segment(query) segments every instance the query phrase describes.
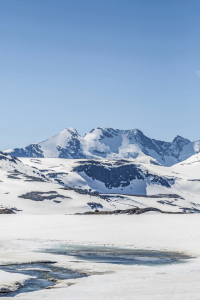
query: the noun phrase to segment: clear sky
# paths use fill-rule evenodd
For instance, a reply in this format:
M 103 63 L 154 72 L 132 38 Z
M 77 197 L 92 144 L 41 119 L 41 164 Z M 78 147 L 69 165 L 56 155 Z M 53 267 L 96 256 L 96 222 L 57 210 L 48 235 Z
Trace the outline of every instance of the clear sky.
M 1 111 L 0 124 L 1 150 L 24 146 L 32 142 L 39 142 L 58 133 L 68 127 L 74 127 L 82 135 L 96 127 L 111 127 L 121 129 L 141 129 L 148 137 L 170 141 L 178 134 L 192 140 L 200 139 L 199 121 L 200 117 L 200 0 L 59 0 L 0 0 L 0 95 Z

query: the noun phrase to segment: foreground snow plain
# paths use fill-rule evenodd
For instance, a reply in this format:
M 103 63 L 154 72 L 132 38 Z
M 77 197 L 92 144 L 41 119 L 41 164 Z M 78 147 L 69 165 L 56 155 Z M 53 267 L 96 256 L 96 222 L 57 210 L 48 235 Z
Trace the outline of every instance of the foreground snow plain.
M 110 202 L 88 194 L 84 195 L 77 193 L 73 190 L 66 190 L 53 180 L 48 180 L 41 175 L 50 172 L 59 176 L 67 186 L 85 189 L 91 188 L 92 182 L 86 177 L 71 171 L 73 160 L 51 159 L 32 159 L 24 158 L 16 162 L 9 160 L 1 159 L 0 184 L 1 208 L 14 208 L 16 214 L 10 215 L 0 215 L 0 264 L 16 264 L 43 261 L 47 260 L 56 262 L 57 265 L 87 273 L 89 277 L 57 282 L 53 288 L 16 295 L 15 298 L 28 300 L 35 299 L 84 299 L 129 299 L 149 300 L 160 299 L 199 299 L 200 291 L 200 221 L 199 214 L 172 215 L 156 213 L 148 213 L 141 215 L 69 215 L 78 212 L 84 212 L 89 210 L 88 202 L 101 202 L 104 210 L 123 209 L 135 205 L 141 207 L 152 206 L 171 211 L 179 211 L 181 207 L 199 207 L 200 177 L 200 155 L 198 154 L 185 161 L 169 168 L 144 162 L 140 164 L 157 175 L 170 178 L 176 176 L 175 180 L 170 188 L 157 184 L 151 184 L 145 183 L 146 187 L 144 197 L 126 195 L 121 198 L 111 198 Z M 137 249 L 147 249 L 167 251 L 179 251 L 194 257 L 186 262 L 177 264 L 153 266 L 130 266 L 89 262 L 68 256 L 43 253 L 36 250 L 57 247 L 64 244 L 113 246 Z M 23 275 L 0 271 L 0 289 L 16 290 L 27 278 Z M 59 194 L 56 200 L 33 201 L 19 196 L 34 191 L 40 191 L 49 195 L 50 191 Z M 171 194 L 178 194 L 184 199 L 177 198 L 175 202 L 168 204 L 169 198 L 149 198 L 145 195 L 162 194 Z M 95 182 L 97 188 L 102 187 L 99 182 Z M 119 196 L 122 191 L 120 186 L 118 190 Z M 34 177 L 45 181 L 35 181 Z M 1 297 L 7 299 L 13 297 Z
M 84 278 L 67 280 L 56 284 L 53 288 L 14 296 L 18 299 L 85 299 L 178 299 L 199 299 L 200 289 L 199 283 L 200 277 L 200 220 L 198 214 L 178 215 L 164 215 L 153 213 L 142 215 L 81 216 L 13 215 L 2 215 L 0 219 L 0 241 L 1 245 L 0 264 L 30 262 L 45 260 L 57 261 L 58 265 L 87 272 L 93 275 Z M 171 265 L 149 266 L 130 266 L 96 263 L 82 261 L 66 256 L 35 252 L 38 249 L 44 249 L 61 244 L 68 243 L 78 245 L 84 244 L 128 247 L 139 249 L 153 249 L 167 251 L 181 251 L 194 257 L 186 262 Z M 11 274 L 9 284 L 14 283 L 13 274 Z M 1 289 L 5 283 L 1 280 Z

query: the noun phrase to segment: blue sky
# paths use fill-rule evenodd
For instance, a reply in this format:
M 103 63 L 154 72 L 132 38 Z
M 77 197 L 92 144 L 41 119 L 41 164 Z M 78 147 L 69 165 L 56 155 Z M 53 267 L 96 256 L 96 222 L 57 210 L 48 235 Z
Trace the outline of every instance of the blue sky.
M 200 58 L 200 0 L 123 0 L 10 0 L 0 0 L 0 55 L 1 143 L 0 149 L 4 150 L 9 148 L 25 146 L 32 142 L 38 142 L 58 133 L 67 127 L 75 127 L 81 135 L 96 127 L 102 126 L 123 129 L 140 129 L 149 137 L 170 141 L 178 134 L 193 140 L 200 140 L 199 122 L 200 100 Z

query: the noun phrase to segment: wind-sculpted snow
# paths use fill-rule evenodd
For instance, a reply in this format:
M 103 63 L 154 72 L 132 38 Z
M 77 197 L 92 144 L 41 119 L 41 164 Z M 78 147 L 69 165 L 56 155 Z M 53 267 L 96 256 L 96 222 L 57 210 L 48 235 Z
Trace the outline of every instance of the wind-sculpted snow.
M 139 129 L 131 130 L 123 130 L 100 127 L 92 130 L 83 137 L 81 137 L 75 129 L 71 128 L 66 129 L 57 135 L 37 144 L 31 144 L 23 148 L 16 148 L 12 150 L 6 150 L 5 152 L 17 157 L 54 158 L 77 159 L 97 159 L 101 158 L 114 159 L 131 159 L 140 162 L 144 162 L 148 161 L 153 164 L 159 164 L 167 166 L 171 166 L 177 163 L 185 160 L 196 153 L 200 153 L 200 141 L 192 142 L 180 136 L 176 136 L 172 142 L 161 141 L 147 137 Z

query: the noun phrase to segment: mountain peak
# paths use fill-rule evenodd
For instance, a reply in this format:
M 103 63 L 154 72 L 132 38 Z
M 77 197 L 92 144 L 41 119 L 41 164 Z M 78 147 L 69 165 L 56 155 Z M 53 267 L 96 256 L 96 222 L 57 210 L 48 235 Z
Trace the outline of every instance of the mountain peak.
M 191 141 L 189 140 L 178 135 L 177 135 L 172 142 L 173 144 L 182 143 L 187 144 Z
M 134 129 L 134 135 L 144 135 L 142 131 L 138 129 Z
M 70 132 L 68 133 L 79 135 L 76 129 L 72 127 L 69 127 L 62 131 L 63 132 Z

